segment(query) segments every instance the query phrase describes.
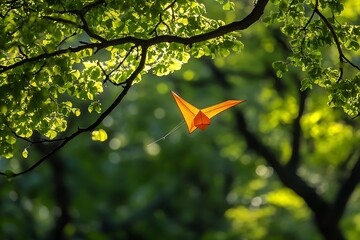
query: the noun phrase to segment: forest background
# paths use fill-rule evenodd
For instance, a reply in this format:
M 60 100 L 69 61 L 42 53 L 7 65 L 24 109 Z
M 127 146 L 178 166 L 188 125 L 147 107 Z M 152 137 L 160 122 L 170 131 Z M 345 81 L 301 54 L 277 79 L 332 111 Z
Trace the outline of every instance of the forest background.
M 158 12 L 152 13 L 153 22 L 147 22 L 149 28 L 135 36 L 148 39 L 164 35 L 174 30 L 169 19 L 186 4 L 210 19 L 214 29 L 245 17 L 263 3 L 266 8 L 259 21 L 227 37 L 191 44 L 191 51 L 182 46 L 162 45 L 157 49 L 135 43 L 126 45 L 127 51 L 84 47 L 80 61 L 70 61 L 73 49 L 95 43 L 107 43 L 102 34 L 113 27 L 114 12 L 104 16 L 101 7 L 114 7 L 117 1 L 78 1 L 69 11 L 55 12 L 57 6 L 65 10 L 70 2 L 43 1 L 53 8 L 38 10 L 47 21 L 59 22 L 67 35 L 57 35 L 56 29 L 50 30 L 41 47 L 33 51 L 23 43 L 35 41 L 31 34 L 45 26 L 34 26 L 29 30 L 17 28 L 20 20 L 9 16 L 33 7 L 21 1 L 5 1 L 2 6 L 2 34 L 21 32 L 21 39 L 14 45 L 14 36 L 8 37 L 1 46 L 1 57 L 8 60 L 1 64 L 1 148 L 0 171 L 3 176 L 0 180 L 0 239 L 264 239 L 356 239 L 360 234 L 360 192 L 357 186 L 360 179 L 360 133 L 358 111 L 359 105 L 359 24 L 360 4 L 355 1 L 291 1 L 304 7 L 303 32 L 283 27 L 279 12 L 290 12 L 292 5 L 286 1 L 201 1 L 158 1 Z M 184 126 L 162 140 L 151 145 L 176 126 L 183 119 L 171 95 L 171 89 L 200 109 L 229 99 L 243 99 L 247 101 L 215 117 L 207 129 L 189 134 Z M 302 34 L 314 41 L 301 45 L 305 50 L 296 57 L 309 57 L 300 68 L 287 63 L 299 45 L 289 39 Z M 54 86 L 44 88 L 25 73 L 41 74 L 48 65 Z M 137 69 L 133 62 L 142 65 L 143 49 L 149 49 L 148 68 L 128 84 L 128 80 Z M 88 14 L 99 16 L 108 24 L 100 29 L 87 24 Z M 120 104 L 103 118 L 99 118 L 119 95 L 119 89 L 127 90 Z M 37 120 L 23 104 L 44 104 L 35 111 L 42 117 Z M 131 1 L 118 8 L 147 12 Z M 39 96 L 27 98 L 28 87 L 41 89 Z M 69 65 L 82 72 L 70 78 L 65 68 Z M 64 58 L 53 58 L 52 52 L 68 50 Z M 47 61 L 31 62 L 42 50 Z M 308 26 L 323 33 L 315 37 L 305 30 Z M 75 18 L 82 23 L 80 32 L 73 31 Z M 192 17 L 179 19 L 184 26 L 191 26 Z M 140 15 L 129 15 L 129 29 L 133 23 Z M 45 125 L 45 114 L 58 122 Z M 325 24 L 319 25 L 325 14 L 333 28 Z M 31 121 L 38 121 L 37 129 L 29 130 Z M 317 64 L 330 71 L 309 67 Z M 333 37 L 331 28 L 339 35 L 338 41 Z M 356 30 L 343 31 L 348 24 Z M 120 33 L 113 29 L 107 37 Z M 80 133 L 67 141 L 73 132 Z M 184 34 L 193 31 L 184 27 Z M 117 61 L 111 62 L 118 51 Z M 23 60 L 24 66 L 15 65 Z M 16 99 L 16 93 L 24 99 Z M 340 53 L 337 43 L 342 44 Z M 52 99 L 47 106 L 46 98 Z

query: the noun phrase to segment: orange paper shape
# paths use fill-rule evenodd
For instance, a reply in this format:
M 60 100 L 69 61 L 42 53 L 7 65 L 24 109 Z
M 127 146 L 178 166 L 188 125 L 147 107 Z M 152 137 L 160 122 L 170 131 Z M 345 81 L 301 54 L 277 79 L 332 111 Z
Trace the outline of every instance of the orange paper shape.
M 199 109 L 187 102 L 175 93 L 176 92 L 171 91 L 172 94 L 183 116 L 188 128 L 190 134 L 191 133 L 198 128 L 204 131 L 210 124 L 210 119 L 218 114 L 223 111 L 236 105 L 246 101 L 247 100 L 230 100 L 208 107 L 203 109 Z

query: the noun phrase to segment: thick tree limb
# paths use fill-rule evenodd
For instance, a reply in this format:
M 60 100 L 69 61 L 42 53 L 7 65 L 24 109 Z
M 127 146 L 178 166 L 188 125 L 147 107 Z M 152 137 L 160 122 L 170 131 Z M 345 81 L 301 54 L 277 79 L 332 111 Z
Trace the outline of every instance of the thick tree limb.
M 248 147 L 258 154 L 263 157 L 266 162 L 272 167 L 277 174 L 282 183 L 303 198 L 306 203 L 313 212 L 326 212 L 329 208 L 328 203 L 324 200 L 317 194 L 315 189 L 306 184 L 306 182 L 297 175 L 296 172 L 291 171 L 280 163 L 274 153 L 256 137 L 256 135 L 249 130 L 246 123 L 245 118 L 241 112 L 237 112 L 236 115 L 238 132 L 239 130 L 245 139 L 248 145 Z
M 267 163 L 272 167 L 277 174 L 281 181 L 284 185 L 291 189 L 304 199 L 307 204 L 314 212 L 317 211 L 326 212 L 329 207 L 327 203 L 316 193 L 316 190 L 311 187 L 293 171 L 280 163 L 278 160 L 278 158 L 269 147 L 264 144 L 255 134 L 249 130 L 245 118 L 242 113 L 238 111 L 235 116 L 236 116 L 237 129 L 245 139 L 247 143 L 249 148 L 264 158 Z M 226 74 L 219 69 L 215 65 L 209 64 L 210 68 L 224 89 L 229 89 L 231 87 L 227 80 Z M 298 109 L 300 118 L 304 109 Z M 305 95 L 304 95 L 300 101 L 305 101 Z
M 97 49 L 99 50 L 111 46 L 122 45 L 127 43 L 131 43 L 137 46 L 147 46 L 147 47 L 161 43 L 167 42 L 168 43 L 178 43 L 186 45 L 190 45 L 198 42 L 202 42 L 211 39 L 225 35 L 225 34 L 240 30 L 244 30 L 253 24 L 260 19 L 269 0 L 259 0 L 255 6 L 252 12 L 243 19 L 220 27 L 218 29 L 191 37 L 182 37 L 170 35 L 155 36 L 155 37 L 147 39 L 142 39 L 129 36 L 108 41 L 104 40 L 100 42 L 83 45 L 76 47 L 65 49 L 58 50 L 50 53 L 44 53 L 37 56 L 22 60 L 11 65 L 5 66 L 0 66 L 0 74 L 4 72 L 15 68 L 27 63 L 36 62 L 40 60 L 62 55 L 70 53 L 75 53 L 87 49 Z
M 244 138 L 249 148 L 262 157 L 273 168 L 283 185 L 292 190 L 304 200 L 312 212 L 319 230 L 326 239 L 331 240 L 340 240 L 344 239 L 343 235 L 338 225 L 338 220 L 333 219 L 333 207 L 320 196 L 313 187 L 309 186 L 303 179 L 296 174 L 296 168 L 291 168 L 287 165 L 283 165 L 279 162 L 278 157 L 273 153 L 272 149 L 265 145 L 255 133 L 249 130 L 244 115 L 239 111 L 235 112 L 237 128 L 240 133 Z M 359 173 L 359 169 L 353 171 L 353 174 L 349 181 L 348 187 L 344 188 L 344 192 L 350 196 L 355 187 L 353 182 L 358 182 L 360 177 L 356 176 L 355 172 Z M 229 89 L 231 87 L 226 80 L 225 73 L 222 72 L 214 66 L 212 70 L 213 70 L 217 78 L 225 89 Z M 293 150 L 292 157 L 297 160 L 291 160 L 298 165 L 300 159 L 299 152 L 295 152 L 298 150 Z M 292 136 L 297 139 L 293 141 L 293 145 L 298 149 L 301 140 L 297 138 L 301 135 L 296 132 L 292 134 L 299 135 L 299 136 Z M 299 123 L 303 110 L 304 106 L 300 107 L 298 117 L 299 119 L 294 121 L 294 128 Z M 300 99 L 300 104 L 305 101 L 306 96 L 305 93 Z M 341 206 L 345 207 L 347 200 L 345 196 Z M 338 208 L 339 213 L 343 213 L 342 209 Z M 359 164 L 358 168 L 360 168 L 360 159 Z M 295 131 L 302 131 L 300 129 Z M 355 177 L 357 180 L 353 181 Z
M 333 211 L 332 212 L 332 219 L 337 222 L 339 222 L 344 213 L 345 210 L 348 202 L 350 198 L 356 187 L 360 181 L 360 156 L 359 156 L 354 166 L 353 167 L 351 172 L 347 178 L 343 183 L 340 188 L 335 198 L 335 200 L 332 207 Z
M 293 123 L 292 136 L 292 153 L 290 159 L 287 164 L 287 167 L 291 169 L 295 172 L 298 167 L 300 160 L 300 156 L 301 138 L 302 136 L 301 119 L 303 115 L 305 108 L 305 103 L 308 93 L 308 91 L 299 91 L 299 107 L 298 114 Z

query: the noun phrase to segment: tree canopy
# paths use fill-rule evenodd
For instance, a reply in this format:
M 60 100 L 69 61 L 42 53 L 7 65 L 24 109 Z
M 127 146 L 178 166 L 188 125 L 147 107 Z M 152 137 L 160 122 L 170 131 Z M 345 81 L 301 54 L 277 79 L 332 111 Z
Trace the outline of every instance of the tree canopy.
M 131 1 L 98 1 L 5 1 L 2 5 L 2 15 L 1 29 L 2 45 L 0 73 L 1 77 L 1 92 L 7 92 L 1 96 L 1 139 L 0 154 L 8 158 L 13 157 L 15 141 L 19 138 L 35 143 L 30 139 L 35 131 L 46 138 L 39 141 L 58 141 L 64 144 L 82 132 L 94 130 L 101 122 L 121 101 L 133 84 L 140 82 L 142 75 L 150 72 L 159 76 L 166 75 L 178 69 L 192 57 L 213 56 L 226 56 L 232 51 L 239 52 L 243 47 L 239 31 L 248 28 L 260 18 L 268 1 L 262 0 L 256 2 L 250 13 L 238 17 L 242 20 L 228 22 L 207 17 L 205 4 L 194 1 L 147 1 L 143 2 Z M 342 3 L 335 1 L 318 1 L 274 1 L 272 12 L 262 20 L 268 24 L 280 23 L 281 31 L 288 36 L 292 54 L 287 58 L 273 63 L 279 77 L 285 73 L 290 65 L 300 67 L 306 74 L 301 81 L 301 90 L 311 88 L 313 84 L 317 84 L 329 90 L 329 105 L 339 106 L 352 116 L 359 114 L 359 79 L 358 74 L 359 67 L 346 55 L 359 49 L 358 37 L 360 31 L 358 26 L 341 21 L 341 14 L 344 8 Z M 74 103 L 74 98 L 88 101 L 88 112 L 96 112 L 100 114 L 98 120 L 86 127 L 81 128 L 70 136 L 56 138 L 59 134 L 66 131 L 68 119 L 71 115 L 78 116 L 83 112 Z M 98 97 L 104 90 L 104 86 L 110 85 L 121 86 L 121 92 L 111 105 L 102 107 Z M 230 1 L 215 1 L 224 12 L 234 10 L 234 3 Z M 331 51 L 336 51 L 334 59 L 327 57 L 327 62 L 323 64 L 323 55 Z M 28 150 L 24 149 L 22 156 L 27 157 Z M 98 139 L 97 131 L 93 138 Z
M 313 216 L 317 229 L 316 238 L 320 235 L 327 239 L 342 239 L 356 235 L 360 229 L 352 229 L 358 222 L 358 207 L 350 205 L 351 197 L 358 201 L 356 189 L 359 178 L 360 161 L 358 149 L 360 134 L 358 119 L 360 113 L 359 42 L 359 5 L 351 1 L 299 0 L 263 0 L 243 2 L 222 0 L 204 1 L 180 0 L 134 1 L 103 0 L 59 1 L 55 0 L 23 1 L 6 0 L 0 3 L 0 59 L 0 155 L 7 159 L 1 159 L 0 174 L 14 181 L 19 176 L 34 170 L 44 173 L 38 167 L 46 161 L 58 178 L 56 185 L 57 191 L 70 191 L 82 185 L 65 185 L 62 158 L 77 159 L 77 163 L 68 169 L 95 179 L 106 173 L 111 181 L 128 181 L 119 185 L 127 211 L 141 209 L 138 216 L 119 212 L 108 227 L 119 222 L 125 228 L 138 221 L 140 225 L 120 233 L 129 237 L 133 234 L 155 235 L 150 225 L 140 223 L 143 215 L 161 208 L 153 217 L 178 233 L 178 238 L 201 236 L 205 239 L 227 239 L 240 236 L 250 239 L 262 239 L 271 234 L 271 228 L 276 234 L 286 232 L 281 226 L 269 222 L 269 217 L 276 215 L 280 220 L 284 209 L 293 214 L 292 239 L 309 239 L 301 235 L 302 230 L 314 232 L 306 223 Z M 169 110 L 170 91 L 178 87 L 187 97 L 209 105 L 234 97 L 248 99 L 243 109 L 224 116 L 225 124 L 219 124 L 212 133 L 202 132 L 203 138 L 185 140 L 178 134 L 161 145 L 146 146 L 176 123 L 174 110 Z M 80 198 L 69 207 L 69 195 L 49 204 L 58 205 L 63 213 L 56 227 L 62 231 L 74 216 L 69 210 L 86 208 Z M 171 222 L 171 214 L 192 202 L 203 203 L 209 199 L 203 210 L 193 209 L 189 216 L 181 215 L 177 224 Z M 195 224 L 188 219 L 194 217 L 209 228 L 220 223 L 213 232 L 203 229 L 197 234 L 177 229 Z M 91 170 L 91 162 L 80 163 L 83 158 L 91 159 L 92 155 L 109 160 L 102 170 Z M 133 159 L 133 163 L 123 163 L 120 177 L 111 168 L 111 164 L 120 163 L 121 159 Z M 215 218 L 223 214 L 231 222 L 232 228 L 223 235 L 227 221 L 209 221 L 209 217 Z M 98 201 L 104 202 L 114 189 L 110 187 Z M 136 196 L 153 200 L 148 206 L 142 203 Z M 228 133 L 222 131 L 222 127 L 228 124 L 235 131 Z M 175 195 L 181 200 L 160 206 Z M 285 188 L 279 186 L 279 182 L 272 178 L 274 172 Z M 164 230 L 168 237 L 174 237 L 172 230 Z M 60 149 L 66 149 L 65 157 L 58 154 Z M 159 186 L 165 189 L 157 196 L 156 190 Z M 168 162 L 176 156 L 181 163 Z M 12 190 L 9 198 L 18 199 Z M 92 143 L 89 138 L 106 143 Z M 246 170 L 256 172 L 257 179 Z M 175 142 L 179 145 L 175 148 L 168 146 Z M 300 226 L 297 233 L 294 229 L 297 222 Z M 158 177 L 151 176 L 150 172 L 157 172 Z M 181 192 L 191 199 L 181 198 Z M 96 148 L 96 153 L 86 149 Z M 87 231 L 77 230 L 80 235 Z M 308 209 L 302 214 L 299 209 Z M 205 209 L 216 209 L 210 213 Z M 152 178 L 150 185 L 145 181 Z M 100 185 L 92 180 L 94 186 Z

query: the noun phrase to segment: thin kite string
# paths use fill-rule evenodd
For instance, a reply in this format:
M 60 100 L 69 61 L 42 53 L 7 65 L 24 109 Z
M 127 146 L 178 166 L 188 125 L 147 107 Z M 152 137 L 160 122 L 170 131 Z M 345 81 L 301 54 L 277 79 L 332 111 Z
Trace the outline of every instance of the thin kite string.
M 183 120 L 178 124 L 171 130 L 165 135 L 164 136 L 149 144 L 146 146 L 149 146 L 158 142 L 165 139 L 168 136 L 174 132 L 184 124 L 186 122 Z

